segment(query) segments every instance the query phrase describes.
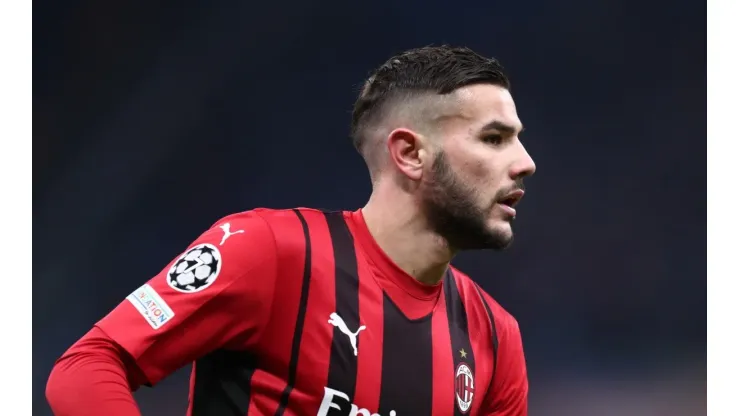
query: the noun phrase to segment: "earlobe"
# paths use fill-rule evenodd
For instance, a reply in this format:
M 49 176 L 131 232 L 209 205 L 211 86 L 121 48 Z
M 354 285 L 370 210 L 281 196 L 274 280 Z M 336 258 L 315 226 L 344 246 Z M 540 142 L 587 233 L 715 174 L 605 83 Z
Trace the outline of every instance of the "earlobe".
M 405 128 L 399 128 L 392 131 L 387 138 L 387 144 L 389 155 L 394 166 L 402 173 L 411 179 L 416 180 L 421 179 L 422 168 L 423 142 L 422 137 L 417 133 Z

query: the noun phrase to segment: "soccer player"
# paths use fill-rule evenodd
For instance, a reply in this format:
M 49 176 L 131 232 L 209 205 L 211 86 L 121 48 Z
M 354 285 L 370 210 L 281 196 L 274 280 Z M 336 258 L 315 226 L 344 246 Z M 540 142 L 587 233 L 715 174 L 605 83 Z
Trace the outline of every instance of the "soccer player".
M 443 46 L 413 49 L 387 60 L 366 82 L 354 106 L 351 128 L 354 144 L 367 163 L 374 188 L 366 206 L 353 212 L 324 212 L 313 209 L 256 209 L 225 217 L 203 233 L 157 275 L 137 289 L 68 350 L 57 362 L 47 383 L 47 398 L 57 416 L 127 416 L 140 414 L 131 392 L 143 385 L 152 386 L 176 370 L 193 362 L 188 415 L 452 416 L 461 415 L 526 416 L 528 383 L 519 327 L 516 320 L 466 275 L 449 265 L 454 255 L 464 249 L 503 249 L 511 243 L 515 206 L 524 194 L 522 179 L 535 172 L 535 165 L 519 139 L 522 128 L 504 71 L 496 60 L 484 58 L 469 49 Z

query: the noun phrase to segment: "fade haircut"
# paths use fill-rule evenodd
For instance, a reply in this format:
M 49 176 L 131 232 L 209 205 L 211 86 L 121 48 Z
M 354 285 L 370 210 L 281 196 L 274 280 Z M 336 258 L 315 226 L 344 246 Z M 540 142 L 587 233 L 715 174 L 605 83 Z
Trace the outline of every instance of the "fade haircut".
M 444 46 L 430 46 L 409 50 L 391 58 L 373 72 L 364 84 L 353 108 L 350 133 L 355 147 L 363 157 L 370 168 L 372 176 L 374 165 L 373 160 L 376 146 L 371 146 L 369 137 L 391 115 L 403 109 L 415 112 L 424 112 L 423 108 L 412 108 L 415 99 L 430 97 L 442 98 L 463 87 L 475 84 L 493 84 L 509 89 L 510 85 L 503 68 L 496 59 L 483 57 L 468 48 Z

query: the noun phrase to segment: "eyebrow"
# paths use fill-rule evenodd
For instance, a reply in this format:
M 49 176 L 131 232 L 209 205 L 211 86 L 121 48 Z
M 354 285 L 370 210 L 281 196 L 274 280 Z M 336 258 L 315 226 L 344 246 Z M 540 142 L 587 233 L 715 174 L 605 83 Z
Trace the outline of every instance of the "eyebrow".
M 517 133 L 517 131 L 520 133 L 526 129 L 523 126 L 520 131 L 514 126 L 507 124 L 497 120 L 493 120 L 495 121 L 490 122 L 481 128 L 481 131 L 495 130 L 499 130 L 503 133 L 512 134 L 512 135 Z

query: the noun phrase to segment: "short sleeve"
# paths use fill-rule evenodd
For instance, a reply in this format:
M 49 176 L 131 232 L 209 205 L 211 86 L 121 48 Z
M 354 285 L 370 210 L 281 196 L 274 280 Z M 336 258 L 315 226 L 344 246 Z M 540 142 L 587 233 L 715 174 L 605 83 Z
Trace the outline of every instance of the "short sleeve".
M 154 277 L 133 292 L 96 325 L 130 354 L 152 385 L 187 364 L 219 348 L 244 349 L 256 343 L 266 323 L 272 303 L 277 271 L 277 259 L 275 239 L 269 224 L 254 210 L 224 218 L 204 233 Z

